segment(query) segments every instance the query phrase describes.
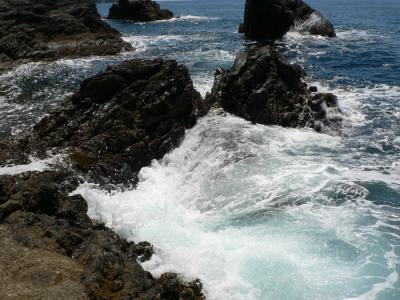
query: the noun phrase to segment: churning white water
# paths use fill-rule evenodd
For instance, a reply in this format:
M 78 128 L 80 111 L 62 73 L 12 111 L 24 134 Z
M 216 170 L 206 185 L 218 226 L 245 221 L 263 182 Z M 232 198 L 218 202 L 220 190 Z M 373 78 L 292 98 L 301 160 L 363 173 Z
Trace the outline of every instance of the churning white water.
M 331 2 L 329 12 L 333 13 L 338 36 L 334 39 L 304 35 L 296 31 L 289 32 L 279 45 L 291 61 L 302 64 L 308 71 L 310 84 L 337 94 L 344 113 L 344 130 L 341 136 L 319 134 L 307 129 L 290 129 L 273 126 L 255 125 L 236 117 L 215 112 L 202 119 L 188 132 L 181 146 L 141 171 L 139 184 L 136 189 L 107 193 L 93 185 L 83 184 L 76 190 L 88 200 L 90 217 L 104 222 L 123 236 L 134 241 L 147 240 L 155 245 L 157 251 L 151 260 L 142 265 L 156 275 L 169 271 L 179 272 L 188 279 L 198 278 L 202 280 L 208 299 L 251 300 L 333 300 L 346 299 L 369 300 L 400 300 L 400 158 L 400 121 L 398 70 L 398 17 L 389 6 L 377 17 L 384 5 L 379 3 L 372 9 L 365 9 L 367 0 L 347 2 L 351 9 L 336 1 L 313 1 L 322 5 Z M 238 1 L 204 1 L 169 2 L 182 18 L 148 24 L 133 24 L 110 21 L 137 50 L 108 58 L 95 57 L 76 60 L 29 64 L 0 77 L 0 134 L 16 134 L 36 123 L 36 119 L 57 108 L 64 97 L 76 90 L 82 80 L 95 74 L 107 66 L 132 57 L 176 59 L 188 67 L 196 87 L 204 96 L 212 84 L 214 71 L 217 67 L 230 68 L 237 51 L 244 47 L 245 40 L 236 32 L 243 15 L 243 4 Z M 15 174 L 30 170 L 41 170 L 51 167 L 51 162 L 33 160 L 31 164 L 0 169 L 0 174 Z
M 39 172 L 51 169 L 58 163 L 60 163 L 63 159 L 63 155 L 52 155 L 47 158 L 43 159 L 39 159 L 32 156 L 28 159 L 31 161 L 27 164 L 21 165 L 15 165 L 5 166 L 0 168 L 0 175 L 14 175 L 21 174 L 27 172 Z
M 374 295 L 398 286 L 399 251 L 398 209 L 375 204 L 367 199 L 369 193 L 367 189 L 347 176 L 354 169 L 335 162 L 335 150 L 343 146 L 343 138 L 321 134 L 305 129 L 289 129 L 251 124 L 237 117 L 213 113 L 199 121 L 195 127 L 188 131 L 182 145 L 159 161 L 154 161 L 152 166 L 142 169 L 138 189 L 121 192 L 106 193 L 87 184 L 81 185 L 77 191 L 89 201 L 89 216 L 104 222 L 125 237 L 136 241 L 147 240 L 157 247 L 155 256 L 143 266 L 156 275 L 168 271 L 181 272 L 187 279 L 198 277 L 203 281 L 208 299 L 375 299 Z M 368 172 L 359 171 L 359 177 L 369 176 Z

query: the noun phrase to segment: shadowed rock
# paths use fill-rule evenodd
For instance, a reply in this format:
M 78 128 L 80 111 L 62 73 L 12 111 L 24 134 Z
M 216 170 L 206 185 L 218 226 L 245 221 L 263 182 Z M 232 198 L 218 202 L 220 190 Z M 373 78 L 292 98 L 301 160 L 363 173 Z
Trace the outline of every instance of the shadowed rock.
M 161 9 L 159 5 L 155 1 L 145 0 L 119 0 L 118 4 L 113 4 L 109 11 L 108 19 L 120 19 L 129 20 L 133 22 L 146 22 L 160 20 L 165 20 L 173 18 L 173 13 L 166 9 Z
M 211 94 L 207 95 L 207 102 L 222 106 L 226 111 L 234 114 L 256 123 L 272 125 L 279 125 L 289 127 L 301 127 L 308 126 L 320 131 L 326 126 L 337 128 L 341 122 L 341 115 L 337 103 L 337 98 L 331 93 L 316 93 L 316 88 L 311 88 L 314 92 L 310 91 L 302 80 L 303 72 L 300 66 L 291 64 L 276 50 L 269 46 L 254 45 L 237 55 L 235 62 L 230 71 L 219 70 L 216 74 L 215 81 Z
M 308 32 L 312 34 L 330 37 L 336 36 L 333 25 L 318 12 L 306 4 L 301 0 L 247 0 L 245 5 L 244 22 L 240 27 L 239 31 L 243 32 L 248 39 L 277 39 L 281 37 L 294 26 L 297 25 L 301 31 Z
M 121 39 L 120 33 L 101 20 L 93 0 L 59 0 L 55 1 L 41 0 L 0 0 L 0 72 L 11 68 L 23 62 L 43 60 L 52 60 L 67 57 L 77 57 L 93 55 L 113 55 L 125 49 L 133 48 Z

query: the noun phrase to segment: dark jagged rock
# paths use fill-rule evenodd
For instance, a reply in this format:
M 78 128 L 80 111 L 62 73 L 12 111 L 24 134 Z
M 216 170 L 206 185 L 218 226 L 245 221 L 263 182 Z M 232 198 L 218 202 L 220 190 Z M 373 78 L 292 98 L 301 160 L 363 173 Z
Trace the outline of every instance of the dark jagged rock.
M 330 22 L 323 17 L 320 13 L 309 6 L 301 0 L 246 0 L 245 8 L 244 21 L 241 30 L 247 38 L 254 39 L 276 39 L 281 37 L 294 26 L 298 24 L 299 30 L 316 35 L 320 35 L 330 37 L 336 36 L 333 26 Z
M 55 1 L 43 0 L 0 0 L 0 72 L 11 68 L 22 62 L 42 60 L 52 60 L 67 57 L 78 57 L 92 55 L 113 55 L 124 49 L 131 49 L 132 47 L 121 39 L 120 33 L 113 29 L 109 25 L 102 21 L 97 11 L 94 0 L 59 0 Z
M 45 118 L 36 125 L 31 135 L 1 143 L 0 160 L 8 160 L 11 156 L 16 161 L 27 160 L 30 153 L 43 153 L 47 150 L 67 151 L 74 170 L 49 171 L 40 173 L 29 173 L 13 176 L 0 176 L 0 238 L 2 242 L 0 257 L 2 279 L 9 287 L 0 287 L 0 299 L 7 299 L 10 288 L 23 287 L 18 293 L 21 298 L 100 299 L 174 299 L 203 300 L 200 281 L 185 282 L 177 274 L 167 273 L 158 278 L 143 270 L 139 263 L 150 259 L 154 248 L 147 242 L 134 243 L 126 241 L 104 226 L 93 223 L 87 215 L 88 204 L 81 195 L 69 195 L 78 186 L 80 174 L 89 174 L 90 178 L 101 183 L 123 183 L 135 178 L 135 174 L 153 159 L 160 158 L 180 142 L 186 128 L 193 126 L 201 110 L 201 96 L 194 88 L 186 68 L 173 61 L 152 60 L 131 60 L 109 68 L 104 72 L 84 81 L 79 91 L 69 98 L 60 110 Z M 28 260 L 31 266 L 17 272 L 13 268 L 16 262 L 26 266 Z M 9 251 L 16 253 L 17 261 L 9 261 Z
M 60 110 L 41 120 L 33 129 L 33 134 L 24 139 L 0 143 L 0 157 L 5 161 L 13 157 L 25 157 L 17 153 L 43 153 L 55 147 L 61 151 L 69 148 L 69 159 L 75 169 L 87 175 L 95 182 L 105 184 L 134 182 L 139 171 L 154 159 L 159 159 L 179 144 L 184 135 L 185 129 L 192 127 L 195 123 L 201 108 L 201 96 L 194 88 L 186 67 L 179 65 L 174 61 L 152 60 L 154 61 L 134 59 L 109 68 L 103 73 L 83 81 L 78 92 L 68 99 Z
M 179 299 L 197 300 L 203 299 L 200 281 L 195 281 L 190 283 L 182 281 L 177 274 L 167 273 L 157 279 L 143 269 L 137 261 L 150 259 L 152 252 L 151 244 L 144 242 L 136 244 L 123 239 L 102 225 L 96 225 L 87 217 L 87 204 L 80 195 L 68 195 L 78 185 L 70 173 L 62 171 L 48 171 L 40 173 L 26 173 L 14 176 L 0 176 L 0 237 L 1 241 L 0 258 L 0 299 L 52 299 L 60 297 L 64 299 Z
M 173 13 L 170 11 L 165 9 L 161 9 L 159 5 L 155 1 L 145 0 L 119 0 L 118 4 L 113 4 L 109 11 L 108 19 L 118 19 L 129 20 L 135 22 L 146 22 L 160 20 L 167 20 L 173 18 Z
M 340 111 L 337 105 L 337 98 L 332 94 L 314 93 L 308 90 L 307 86 L 302 79 L 304 74 L 300 66 L 291 64 L 276 50 L 269 46 L 254 45 L 244 52 L 237 55 L 234 65 L 230 71 L 217 70 L 214 86 L 211 93 L 207 97 L 208 103 L 215 103 L 222 106 L 226 111 L 234 114 L 256 123 L 267 124 L 274 124 L 289 127 L 301 127 L 308 126 L 320 131 L 326 126 L 337 128 L 340 124 Z

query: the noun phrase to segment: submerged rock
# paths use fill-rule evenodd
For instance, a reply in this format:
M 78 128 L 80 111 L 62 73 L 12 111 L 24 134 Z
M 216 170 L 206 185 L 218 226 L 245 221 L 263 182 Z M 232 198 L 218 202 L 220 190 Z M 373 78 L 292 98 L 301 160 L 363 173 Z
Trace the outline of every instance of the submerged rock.
M 23 62 L 43 60 L 52 60 L 67 57 L 77 57 L 93 55 L 113 55 L 125 49 L 132 49 L 130 45 L 122 40 L 120 33 L 101 20 L 96 7 L 94 0 L 59 0 L 55 1 L 41 0 L 26 0 L 22 1 L 0 0 L 0 72 L 11 68 Z
M 166 9 L 161 9 L 159 5 L 155 1 L 145 0 L 119 0 L 118 4 L 113 4 L 109 11 L 108 19 L 120 19 L 129 20 L 135 22 L 146 22 L 160 20 L 165 20 L 173 18 L 173 13 Z
M 294 26 L 298 25 L 300 30 L 306 32 L 316 35 L 320 35 L 330 37 L 336 36 L 333 26 L 330 22 L 323 17 L 320 13 L 309 6 L 301 0 L 246 0 L 245 8 L 244 21 L 243 25 L 240 31 L 244 32 L 246 37 L 252 39 L 276 39 L 281 37 Z
M 164 274 L 159 278 L 155 278 L 143 269 L 137 260 L 146 260 L 151 257 L 152 249 L 151 244 L 144 242 L 140 243 L 128 242 L 102 225 L 97 225 L 88 218 L 86 201 L 79 195 L 70 196 L 69 193 L 76 188 L 77 183 L 71 173 L 63 171 L 50 171 L 39 173 L 26 173 L 14 176 L 0 176 L 0 238 L 1 242 L 0 257 L 0 299 L 54 299 L 60 297 L 64 299 L 185 299 L 197 300 L 203 299 L 200 281 L 184 282 L 177 274 L 169 273 Z
M 234 114 L 256 123 L 294 127 L 300 127 L 309 126 L 320 132 L 326 126 L 337 128 L 340 124 L 341 118 L 336 96 L 329 93 L 315 93 L 314 87 L 310 91 L 302 79 L 304 74 L 300 66 L 291 64 L 275 49 L 270 46 L 253 45 L 244 52 L 237 55 L 235 62 L 230 71 L 219 70 L 216 74 L 214 86 L 211 93 L 207 95 L 207 102 L 222 106 L 226 111 Z
M 68 151 L 68 159 L 74 169 L 86 175 L 93 181 L 102 184 L 135 182 L 137 173 L 154 159 L 159 159 L 181 142 L 186 129 L 192 127 L 201 112 L 202 98 L 194 88 L 186 67 L 172 61 L 135 59 L 110 67 L 105 71 L 82 82 L 80 89 L 71 97 L 67 98 L 60 110 L 42 119 L 33 129 L 33 133 L 24 138 L 0 142 L 0 161 L 6 162 L 13 158 L 26 160 L 28 154 L 40 155 L 51 149 L 55 152 Z

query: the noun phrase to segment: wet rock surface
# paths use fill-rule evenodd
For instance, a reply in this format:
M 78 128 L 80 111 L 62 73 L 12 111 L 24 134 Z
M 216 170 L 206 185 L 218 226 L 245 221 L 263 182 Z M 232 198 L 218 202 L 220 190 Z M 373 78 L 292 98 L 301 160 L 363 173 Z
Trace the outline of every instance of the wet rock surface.
M 68 194 L 79 184 L 68 171 L 48 171 L 43 173 L 31 172 L 13 176 L 0 175 L 0 236 L 2 243 L 0 254 L 0 299 L 54 299 L 58 297 L 73 299 L 203 299 L 200 281 L 184 282 L 177 274 L 167 273 L 157 279 L 143 269 L 137 261 L 150 259 L 152 252 L 152 246 L 145 242 L 140 243 L 128 242 L 102 225 L 93 223 L 88 217 L 86 201 L 79 195 Z M 17 290 L 10 288 L 16 285 L 20 286 Z M 13 256 L 16 260 L 10 260 Z
M 21 63 L 42 60 L 52 60 L 67 57 L 79 57 L 93 55 L 113 55 L 125 49 L 132 49 L 132 47 L 121 39 L 120 33 L 101 20 L 96 8 L 94 0 L 59 0 L 55 1 L 43 0 L 0 0 L 0 72 L 10 69 Z
M 277 39 L 281 37 L 294 26 L 298 25 L 300 30 L 306 32 L 316 35 L 320 35 L 330 37 L 336 36 L 333 25 L 327 20 L 317 11 L 309 6 L 301 0 L 247 0 L 245 6 L 244 22 L 239 31 L 243 32 L 248 39 Z
M 48 150 L 62 151 L 68 148 L 68 159 L 74 169 L 88 176 L 92 181 L 103 184 L 135 182 L 138 171 L 155 159 L 159 159 L 181 142 L 186 129 L 194 125 L 201 110 L 201 96 L 194 88 L 186 67 L 179 65 L 174 61 L 152 60 L 143 60 L 135 59 L 109 68 L 103 73 L 83 81 L 79 90 L 71 97 L 67 99 L 60 110 L 41 120 L 33 129 L 33 133 L 25 138 L 2 142 L 0 157 L 5 161 L 11 159 L 22 161 L 27 160 L 27 154 L 32 153 L 37 156 L 43 155 Z
M 87 215 L 88 206 L 86 200 L 80 195 L 70 195 L 84 179 L 100 183 L 104 188 L 110 183 L 133 183 L 140 169 L 150 163 L 152 159 L 158 159 L 180 143 L 186 129 L 194 125 L 202 110 L 201 96 L 194 88 L 186 68 L 172 61 L 138 59 L 124 62 L 82 82 L 81 87 L 74 95 L 66 99 L 60 110 L 42 119 L 34 128 L 32 132 L 0 142 L 0 164 L 28 163 L 31 155 L 45 158 L 50 149 L 53 153 L 63 153 L 65 161 L 59 164 L 54 171 L 29 172 L 18 175 L 0 175 L 0 237 L 2 244 L 0 255 L 0 299 L 53 299 L 57 298 L 74 299 L 182 299 L 193 300 L 203 299 L 201 281 L 185 282 L 178 274 L 167 273 L 156 279 L 141 267 L 140 263 L 150 259 L 153 253 L 153 246 L 147 242 L 134 243 L 125 240 L 106 227 L 91 220 Z M 15 254 L 22 269 L 16 269 L 11 253 Z M 22 288 L 17 291 L 11 288 L 17 284 Z
M 134 22 L 146 22 L 160 20 L 167 20 L 173 18 L 173 13 L 166 9 L 161 9 L 159 4 L 154 1 L 146 0 L 119 0 L 117 4 L 113 4 L 109 11 L 108 19 L 121 19 L 128 20 Z
M 237 56 L 234 64 L 230 71 L 218 70 L 216 74 L 214 86 L 211 93 L 207 95 L 208 102 L 220 106 L 225 110 L 255 123 L 271 125 L 279 125 L 289 127 L 311 127 L 318 131 L 322 131 L 327 127 L 338 129 L 341 123 L 341 115 L 336 96 L 330 93 L 317 93 L 315 87 L 308 88 L 303 79 L 304 73 L 300 66 L 291 64 L 275 49 L 271 46 L 253 45 Z

